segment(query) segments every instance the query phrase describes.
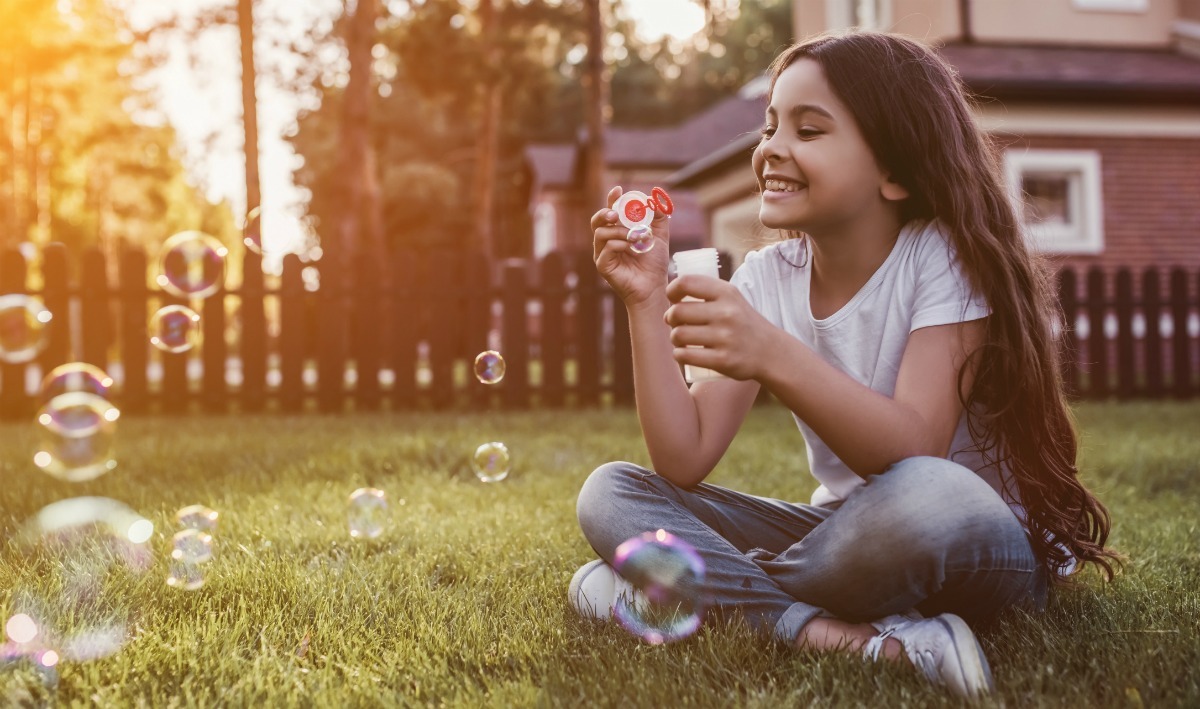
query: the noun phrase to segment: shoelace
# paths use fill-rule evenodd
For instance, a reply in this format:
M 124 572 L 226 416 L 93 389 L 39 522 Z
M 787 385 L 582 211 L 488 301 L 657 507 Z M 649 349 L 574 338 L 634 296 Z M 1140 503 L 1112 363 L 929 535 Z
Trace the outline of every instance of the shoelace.
M 864 648 L 864 657 L 873 661 L 877 660 L 878 656 L 881 651 L 885 640 L 894 634 L 898 626 L 894 626 L 885 630 L 878 635 L 869 639 Z

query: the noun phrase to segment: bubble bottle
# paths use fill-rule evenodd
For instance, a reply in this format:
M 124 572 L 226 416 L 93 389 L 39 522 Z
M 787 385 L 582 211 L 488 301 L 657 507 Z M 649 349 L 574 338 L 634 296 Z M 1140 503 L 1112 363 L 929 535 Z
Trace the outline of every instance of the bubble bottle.
M 672 257 L 677 276 L 690 275 L 699 275 L 719 278 L 719 266 L 718 253 L 715 248 L 703 248 L 676 252 Z M 692 383 L 719 378 L 724 376 L 714 370 L 684 364 L 684 371 L 685 381 Z M 684 298 L 685 302 L 699 300 L 689 296 Z

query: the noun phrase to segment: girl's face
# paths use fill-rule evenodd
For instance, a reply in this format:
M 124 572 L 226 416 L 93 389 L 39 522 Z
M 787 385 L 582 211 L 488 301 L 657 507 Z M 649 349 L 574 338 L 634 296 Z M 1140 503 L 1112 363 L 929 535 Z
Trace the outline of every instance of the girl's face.
M 776 79 L 767 110 L 762 140 L 754 152 L 752 162 L 762 193 L 760 220 L 766 227 L 817 234 L 826 231 L 841 231 L 876 210 L 889 208 L 889 203 L 908 196 L 902 187 L 890 181 L 878 165 L 854 118 L 834 93 L 817 61 L 802 57 L 787 67 Z

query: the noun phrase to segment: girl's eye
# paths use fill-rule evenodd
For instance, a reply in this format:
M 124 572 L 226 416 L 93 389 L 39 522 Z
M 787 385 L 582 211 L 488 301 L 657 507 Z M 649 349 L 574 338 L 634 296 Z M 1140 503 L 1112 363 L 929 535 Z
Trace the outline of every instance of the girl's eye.
M 768 138 L 772 136 L 775 133 L 776 127 L 769 125 L 761 127 L 760 132 L 763 137 Z
M 822 133 L 822 131 L 812 128 L 806 128 L 797 129 L 797 136 L 803 139 L 816 137 Z

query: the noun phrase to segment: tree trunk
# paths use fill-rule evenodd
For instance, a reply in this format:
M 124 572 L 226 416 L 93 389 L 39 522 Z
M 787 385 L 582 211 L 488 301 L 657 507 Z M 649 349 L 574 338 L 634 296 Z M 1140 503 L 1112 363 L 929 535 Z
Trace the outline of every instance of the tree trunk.
M 494 230 L 495 179 L 500 121 L 503 95 L 496 70 L 500 64 L 499 51 L 496 40 L 497 22 L 494 0 L 481 0 L 480 11 L 481 28 L 484 45 L 485 66 L 493 72 L 490 80 L 485 80 L 481 88 L 481 125 L 476 168 L 476 185 L 475 192 L 478 198 L 476 217 L 476 231 L 481 252 L 489 264 L 497 253 Z
M 605 32 L 602 8 L 603 0 L 586 0 L 588 48 L 585 71 L 587 140 L 585 148 L 585 180 L 584 211 L 589 214 L 603 204 L 606 191 L 602 185 L 605 160 L 604 131 L 608 110 L 608 86 L 603 57 L 604 37 Z
M 256 71 L 254 49 L 253 0 L 238 0 L 238 24 L 240 37 L 244 148 L 245 169 L 246 213 L 261 205 L 256 89 Z
M 371 173 L 375 164 L 370 145 L 370 105 L 372 50 L 375 37 L 375 24 L 378 13 L 378 0 L 358 0 L 349 25 L 347 45 L 350 68 L 349 81 L 344 93 L 340 135 L 339 174 L 343 176 L 339 223 L 334 256 L 341 265 L 348 265 L 358 247 L 376 247 L 382 244 L 381 201 L 376 177 Z

